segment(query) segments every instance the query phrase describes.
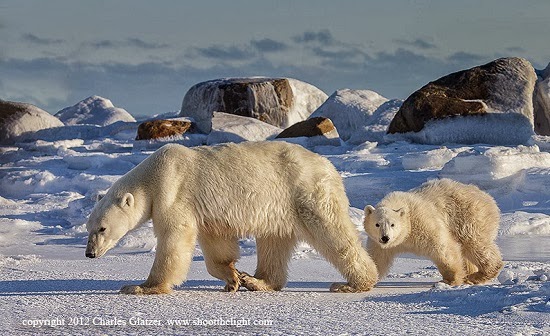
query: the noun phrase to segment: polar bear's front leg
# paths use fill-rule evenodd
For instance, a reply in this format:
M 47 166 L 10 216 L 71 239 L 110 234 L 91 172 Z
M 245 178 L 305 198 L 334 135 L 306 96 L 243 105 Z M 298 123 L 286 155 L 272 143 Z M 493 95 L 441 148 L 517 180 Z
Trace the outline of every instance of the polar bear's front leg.
M 195 227 L 187 227 L 176 230 L 166 230 L 158 234 L 157 241 L 157 248 L 154 262 L 148 278 L 142 285 L 130 285 L 122 287 L 120 292 L 126 294 L 164 294 L 172 291 L 173 286 L 181 284 L 185 280 L 192 258 L 197 235 L 197 231 Z

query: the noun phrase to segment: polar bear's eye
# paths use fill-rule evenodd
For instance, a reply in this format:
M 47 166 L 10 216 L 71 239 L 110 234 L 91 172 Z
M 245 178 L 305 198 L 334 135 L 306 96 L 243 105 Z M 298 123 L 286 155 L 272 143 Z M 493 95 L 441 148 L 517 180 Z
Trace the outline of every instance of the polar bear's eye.
M 101 227 L 98 231 L 99 232 L 103 232 L 107 229 L 105 227 Z
M 395 225 L 396 224 L 391 224 L 391 227 L 394 227 Z
M 380 224 L 378 223 L 375 224 L 376 227 L 380 227 Z

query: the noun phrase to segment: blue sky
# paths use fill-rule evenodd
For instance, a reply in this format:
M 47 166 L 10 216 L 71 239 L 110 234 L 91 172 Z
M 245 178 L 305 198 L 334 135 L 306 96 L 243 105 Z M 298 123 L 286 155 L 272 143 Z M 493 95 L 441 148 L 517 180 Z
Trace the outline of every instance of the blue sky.
M 94 94 L 106 97 L 136 116 L 148 115 L 179 110 L 185 92 L 193 85 L 204 80 L 232 76 L 285 76 L 307 81 L 330 94 L 340 88 L 371 89 L 389 98 L 404 98 L 427 82 L 451 72 L 485 63 L 499 57 L 520 56 L 529 59 L 537 69 L 544 68 L 550 61 L 550 0 L 422 1 L 324 1 L 242 1 L 163 1 L 127 0 L 108 1 L 42 0 L 0 0 L 0 99 L 30 102 L 52 113 Z

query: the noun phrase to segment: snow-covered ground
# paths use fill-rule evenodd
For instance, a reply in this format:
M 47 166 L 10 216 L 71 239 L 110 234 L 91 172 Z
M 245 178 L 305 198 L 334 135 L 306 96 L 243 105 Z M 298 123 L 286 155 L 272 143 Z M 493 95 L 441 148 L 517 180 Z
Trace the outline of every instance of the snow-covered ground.
M 489 285 L 452 287 L 436 284 L 441 277 L 431 262 L 411 255 L 400 256 L 390 273 L 371 292 L 352 294 L 331 293 L 327 290 L 332 282 L 343 280 L 337 271 L 306 245 L 299 245 L 291 260 L 289 284 L 279 293 L 240 292 L 230 294 L 221 292 L 222 283 L 206 272 L 201 250 L 197 247 L 188 280 L 172 294 L 157 296 L 129 296 L 116 293 L 123 284 L 142 282 L 146 278 L 154 258 L 155 242 L 150 223 L 130 233 L 104 257 L 92 260 L 84 257 L 86 238 L 85 222 L 99 194 L 158 147 L 158 142 L 134 142 L 137 123 L 118 123 L 103 128 L 81 125 L 59 130 L 43 130 L 40 139 L 0 148 L 0 294 L 1 334 L 70 334 L 89 335 L 106 334 L 129 335 L 158 334 L 263 334 L 326 335 L 330 334 L 409 335 L 550 335 L 550 137 L 535 137 L 526 145 L 509 147 L 482 145 L 420 145 L 405 141 L 385 142 L 365 142 L 358 145 L 318 146 L 311 149 L 330 159 L 343 176 L 351 204 L 350 212 L 364 239 L 361 221 L 363 206 L 375 204 L 388 192 L 413 188 L 432 178 L 445 177 L 476 184 L 495 197 L 503 213 L 498 241 L 507 264 L 498 279 Z M 255 267 L 255 243 L 251 238 L 241 241 L 242 258 L 237 268 L 252 273 Z M 203 138 L 184 137 L 175 140 L 192 146 L 207 140 Z

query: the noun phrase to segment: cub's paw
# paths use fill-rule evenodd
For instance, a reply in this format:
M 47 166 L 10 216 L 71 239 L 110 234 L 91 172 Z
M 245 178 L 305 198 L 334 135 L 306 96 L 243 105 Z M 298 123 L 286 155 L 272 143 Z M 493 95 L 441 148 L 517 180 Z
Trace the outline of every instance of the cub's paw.
M 484 274 L 480 272 L 476 272 L 467 276 L 464 281 L 467 284 L 475 285 L 480 284 L 486 283 L 486 282 L 490 281 L 490 278 L 489 278 Z
M 453 287 L 455 286 L 459 286 L 465 284 L 464 279 L 445 279 L 439 282 L 439 283 Z
M 331 293 L 332 292 L 343 293 L 352 293 L 368 291 L 372 288 L 357 288 L 347 283 L 333 283 L 330 288 Z

